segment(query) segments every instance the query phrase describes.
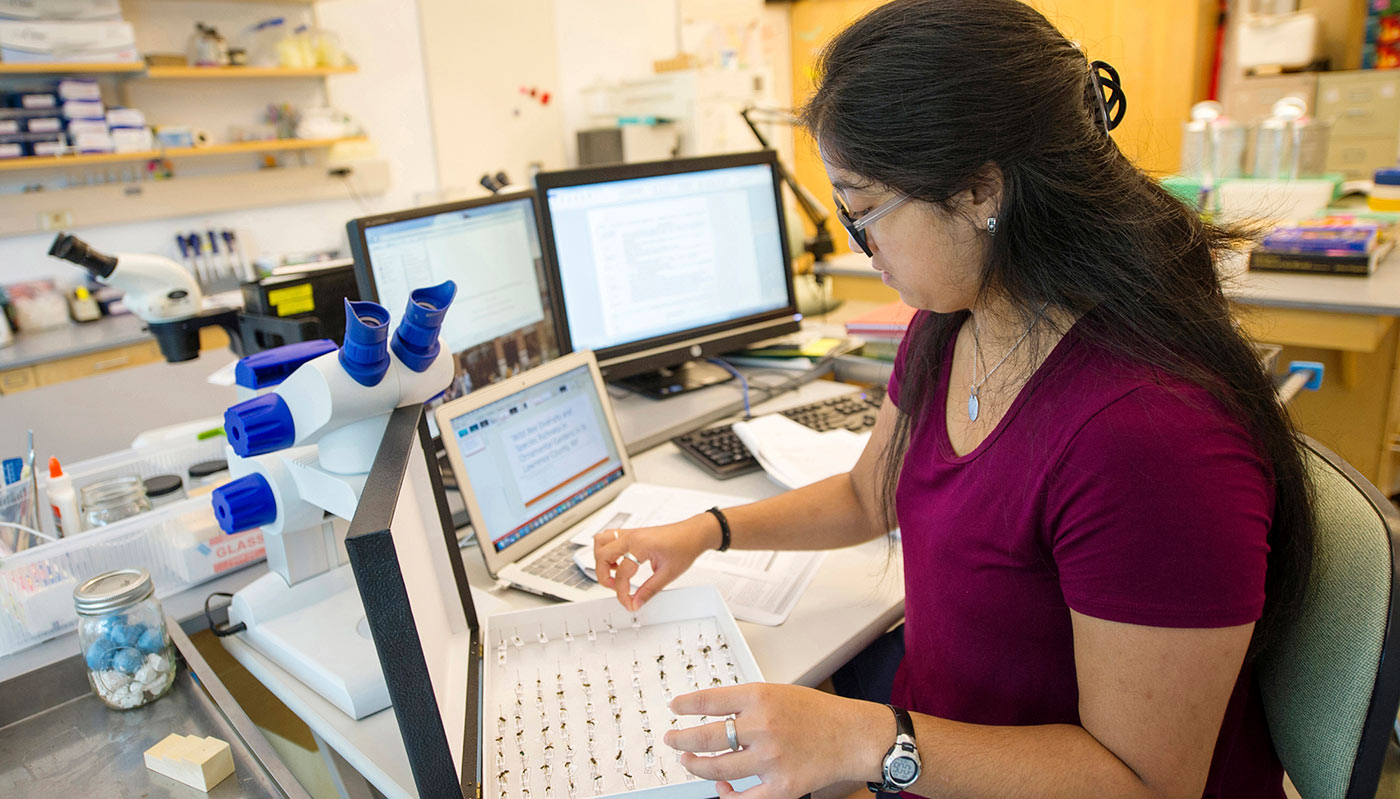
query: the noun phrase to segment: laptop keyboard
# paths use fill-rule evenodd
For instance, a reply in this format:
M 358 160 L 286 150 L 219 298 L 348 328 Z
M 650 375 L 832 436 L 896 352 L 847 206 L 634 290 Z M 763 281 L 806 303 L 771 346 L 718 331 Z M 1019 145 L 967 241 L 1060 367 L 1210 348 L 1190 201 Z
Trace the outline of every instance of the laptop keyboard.
M 566 586 L 584 588 L 593 582 L 575 564 L 573 556 L 574 552 L 581 547 L 566 539 L 561 543 L 548 550 L 544 554 L 524 568 L 525 572 Z

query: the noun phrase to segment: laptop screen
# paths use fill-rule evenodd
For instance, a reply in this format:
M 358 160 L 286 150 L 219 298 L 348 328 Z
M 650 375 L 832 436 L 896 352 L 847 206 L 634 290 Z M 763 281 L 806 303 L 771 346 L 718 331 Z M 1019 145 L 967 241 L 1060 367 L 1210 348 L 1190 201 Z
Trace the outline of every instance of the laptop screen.
M 610 430 L 606 412 L 587 363 L 451 420 L 452 436 L 466 471 L 466 482 L 482 510 L 476 533 L 489 535 L 495 552 L 501 552 L 623 476 L 622 460 Z

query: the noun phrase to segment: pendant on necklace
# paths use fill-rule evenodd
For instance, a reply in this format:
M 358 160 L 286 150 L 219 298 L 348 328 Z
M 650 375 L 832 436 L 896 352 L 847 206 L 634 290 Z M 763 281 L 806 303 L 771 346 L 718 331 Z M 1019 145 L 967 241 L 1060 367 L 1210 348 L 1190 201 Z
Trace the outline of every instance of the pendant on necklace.
M 979 403 L 976 390 L 970 392 L 967 405 L 969 420 L 974 422 L 977 420 L 979 411 Z

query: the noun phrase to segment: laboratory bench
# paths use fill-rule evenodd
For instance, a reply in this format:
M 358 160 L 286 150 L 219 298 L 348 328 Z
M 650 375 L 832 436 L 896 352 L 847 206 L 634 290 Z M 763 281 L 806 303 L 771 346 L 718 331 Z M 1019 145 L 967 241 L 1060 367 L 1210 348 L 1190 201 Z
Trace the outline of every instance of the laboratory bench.
M 786 623 L 779 627 L 740 624 L 767 680 L 816 685 L 856 653 L 903 618 L 903 584 L 897 547 L 875 541 L 828 556 Z M 73 633 L 0 659 L 0 691 L 45 680 L 48 673 L 82 680 L 45 715 L 67 735 L 89 742 L 71 751 L 81 751 L 115 769 L 119 763 L 133 785 L 155 780 L 140 763 L 139 752 L 172 730 L 227 737 L 202 708 L 188 705 L 200 688 L 194 681 L 136 713 L 160 714 L 159 735 L 146 742 L 146 725 L 134 726 L 132 713 L 105 713 L 87 688 Z M 359 795 L 367 783 L 385 796 L 417 796 L 392 709 L 354 721 L 235 637 L 216 639 L 254 677 L 306 724 L 336 785 L 344 796 Z M 744 401 L 738 381 L 733 381 L 658 402 L 611 387 L 610 392 L 639 480 L 758 499 L 782 490 L 761 472 L 717 482 L 689 462 L 668 438 L 737 415 Z M 831 363 L 819 370 L 778 375 L 771 370 L 749 371 L 756 413 L 804 404 L 857 389 L 853 386 L 816 378 L 833 371 Z M 168 616 L 182 627 L 181 638 L 208 628 L 202 605 L 211 592 L 234 592 L 268 572 L 261 562 L 161 600 Z M 497 588 L 487 574 L 478 548 L 472 542 L 460 550 L 471 584 L 486 588 L 512 608 L 532 607 L 546 600 L 515 590 Z M 75 786 L 54 769 L 71 766 L 66 754 L 48 755 L 21 746 L 19 764 L 35 757 L 44 766 L 45 786 Z M 0 763 L 0 795 L 32 795 L 31 775 L 23 767 L 8 774 Z M 851 302 L 837 314 L 809 320 L 809 327 L 832 333 L 838 320 L 870 306 Z M 98 757 L 93 736 L 114 742 Z M 11 751 L 4 736 L 12 729 L 0 722 L 0 748 Z M 757 389 L 766 382 L 776 396 L 768 399 Z M 267 742 L 259 733 L 245 737 L 266 748 Z M 267 795 L 296 796 L 290 792 L 267 791 Z M 184 719 L 184 726 L 176 725 L 166 717 Z M 249 773 L 240 760 L 239 778 Z M 35 733 L 15 730 L 16 738 Z
M 1369 277 L 1248 271 L 1243 257 L 1233 258 L 1221 265 L 1222 282 L 1239 323 L 1251 340 L 1283 347 L 1277 361 L 1283 366 L 1297 359 L 1324 363 L 1325 373 L 1320 390 L 1301 392 L 1288 404 L 1301 430 L 1337 452 L 1389 496 L 1400 492 L 1400 471 L 1396 470 L 1395 455 L 1400 439 L 1400 277 L 1400 254 L 1393 250 Z M 816 266 L 816 271 L 832 282 L 833 296 L 864 304 L 891 302 L 899 295 L 881 282 L 869 259 L 861 255 L 841 255 Z
M 88 323 L 76 323 L 41 331 L 16 333 L 12 344 L 0 348 L 0 396 L 160 361 L 162 357 L 156 341 L 146 329 L 146 324 L 132 314 L 102 318 Z M 228 346 L 228 335 L 219 327 L 206 327 L 200 331 L 200 347 L 202 351 L 222 349 Z

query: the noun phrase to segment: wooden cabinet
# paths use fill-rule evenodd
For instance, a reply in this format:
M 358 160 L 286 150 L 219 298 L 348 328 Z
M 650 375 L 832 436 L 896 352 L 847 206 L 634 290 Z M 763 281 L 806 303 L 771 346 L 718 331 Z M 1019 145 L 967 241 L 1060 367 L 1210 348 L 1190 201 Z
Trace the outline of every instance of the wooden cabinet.
M 12 394 L 34 388 L 38 385 L 34 367 L 24 367 L 0 372 L 0 395 Z
M 33 367 L 39 387 L 92 376 L 119 369 L 160 361 L 162 358 L 155 340 L 151 340 L 113 349 L 38 364 Z

